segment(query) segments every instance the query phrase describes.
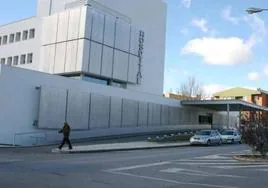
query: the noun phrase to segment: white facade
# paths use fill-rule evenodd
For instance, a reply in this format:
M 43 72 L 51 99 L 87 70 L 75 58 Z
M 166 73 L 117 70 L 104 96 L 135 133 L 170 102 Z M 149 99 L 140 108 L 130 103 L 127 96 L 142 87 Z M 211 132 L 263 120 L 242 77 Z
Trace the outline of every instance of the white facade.
M 81 79 L 91 80 L 104 84 L 116 86 L 135 91 L 144 92 L 158 95 L 162 95 L 163 88 L 165 45 L 166 15 L 166 4 L 160 0 L 149 0 L 145 1 L 141 0 L 118 0 L 114 1 L 108 0 L 38 0 L 37 15 L 36 17 L 31 18 L 5 25 L 0 27 L 0 36 L 2 41 L 0 47 L 0 61 L 2 58 L 2 63 L 53 74 L 58 74 L 75 77 L 86 76 Z M 30 37 L 30 33 L 34 30 L 34 37 Z M 3 43 L 4 38 L 8 41 Z M 27 39 L 24 38 L 27 33 Z M 15 37 L 19 37 L 18 41 Z

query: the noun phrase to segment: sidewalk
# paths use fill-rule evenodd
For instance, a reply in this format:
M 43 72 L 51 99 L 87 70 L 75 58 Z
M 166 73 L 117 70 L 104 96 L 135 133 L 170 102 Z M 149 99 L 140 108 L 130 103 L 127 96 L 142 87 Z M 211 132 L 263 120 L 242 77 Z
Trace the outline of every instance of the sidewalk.
M 135 142 L 120 143 L 104 144 L 85 145 L 75 146 L 74 146 L 72 150 L 68 150 L 68 149 L 69 148 L 65 147 L 61 150 L 56 149 L 58 148 L 52 149 L 52 153 L 83 153 L 102 152 L 116 151 L 133 150 L 146 149 L 163 148 L 180 147 L 184 146 L 188 146 L 190 145 L 189 142 L 185 142 L 167 143 L 156 143 L 144 141 L 139 141 Z

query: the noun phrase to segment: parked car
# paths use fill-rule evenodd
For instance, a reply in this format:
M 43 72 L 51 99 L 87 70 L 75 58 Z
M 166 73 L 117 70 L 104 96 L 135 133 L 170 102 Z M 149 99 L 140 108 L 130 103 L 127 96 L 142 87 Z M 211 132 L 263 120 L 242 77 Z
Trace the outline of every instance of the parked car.
M 197 133 L 193 136 L 190 139 L 190 144 L 193 145 L 204 145 L 221 144 L 221 137 L 220 133 L 216 130 L 201 130 L 201 131 Z
M 241 137 L 242 137 L 240 133 L 238 132 L 240 131 L 234 130 L 230 130 L 226 129 L 228 130 L 223 130 L 221 133 L 221 137 L 222 143 L 241 143 Z

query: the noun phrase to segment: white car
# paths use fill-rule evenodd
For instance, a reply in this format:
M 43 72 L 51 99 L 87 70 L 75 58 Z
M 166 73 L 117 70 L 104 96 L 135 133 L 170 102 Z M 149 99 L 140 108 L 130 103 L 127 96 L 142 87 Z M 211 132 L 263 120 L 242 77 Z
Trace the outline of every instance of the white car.
M 190 139 L 190 144 L 193 145 L 208 145 L 217 144 L 217 145 L 221 144 L 221 138 L 220 133 L 216 130 L 202 130 L 196 134 L 192 137 Z
M 234 130 L 225 130 L 221 132 L 221 137 L 222 143 L 241 143 L 241 137 L 242 137 L 240 133 L 238 132 L 240 131 Z

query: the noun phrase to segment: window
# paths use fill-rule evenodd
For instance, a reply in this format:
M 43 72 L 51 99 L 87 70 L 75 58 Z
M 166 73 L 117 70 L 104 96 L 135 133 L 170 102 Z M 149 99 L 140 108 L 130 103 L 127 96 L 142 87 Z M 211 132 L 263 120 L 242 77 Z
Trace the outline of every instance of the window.
M 2 37 L 0 37 L 0 46 L 2 43 Z
M 24 53 L 22 56 L 21 54 L 20 60 L 20 64 L 25 64 L 26 56 Z
M 16 34 L 16 42 L 19 42 L 21 39 L 21 34 L 22 33 L 18 32 Z
M 27 64 L 28 64 L 32 63 L 33 55 L 33 53 L 28 53 L 27 56 Z
M 27 30 L 23 31 L 22 41 L 23 40 L 27 40 L 28 38 L 28 30 Z
M 1 58 L 1 59 L 0 63 L 3 64 L 5 64 L 5 58 Z
M 7 65 L 11 66 L 12 64 L 12 57 L 8 57 L 7 61 Z
M 3 37 L 3 44 L 7 44 L 8 36 L 6 35 L 4 36 Z
M 9 39 L 9 43 L 13 43 L 14 41 L 15 35 L 14 34 L 10 34 Z
M 29 38 L 31 39 L 35 37 L 35 29 L 30 29 Z
M 13 61 L 13 65 L 18 65 L 19 56 L 18 58 L 18 56 L 14 56 Z

